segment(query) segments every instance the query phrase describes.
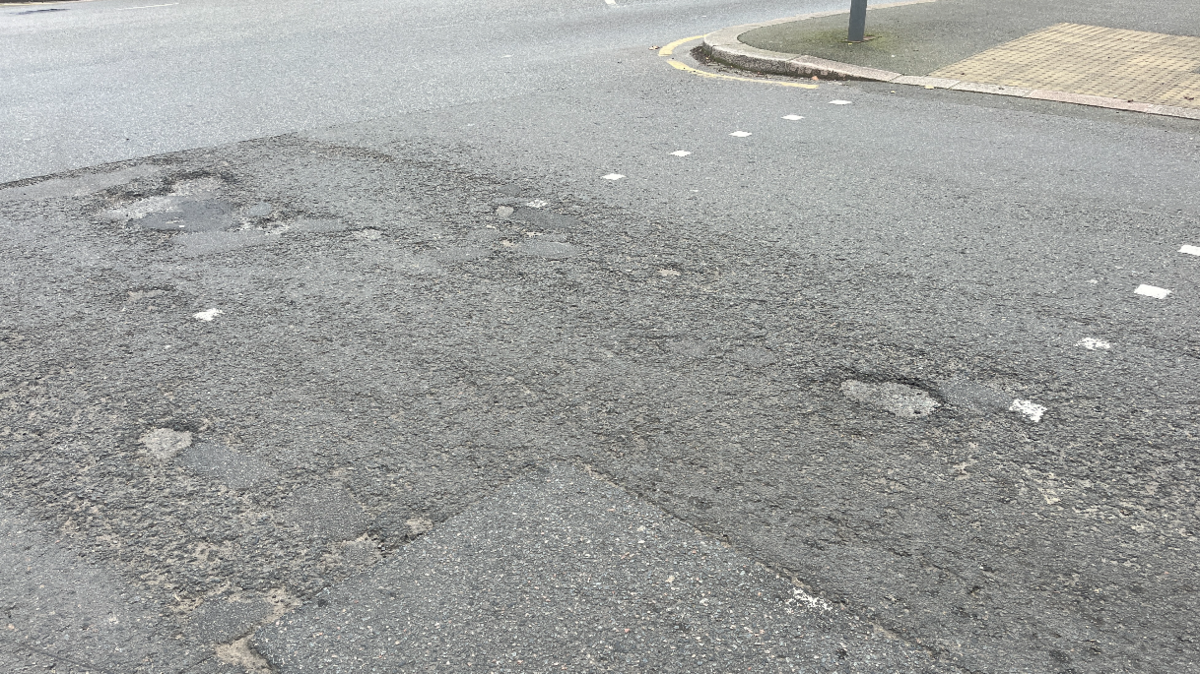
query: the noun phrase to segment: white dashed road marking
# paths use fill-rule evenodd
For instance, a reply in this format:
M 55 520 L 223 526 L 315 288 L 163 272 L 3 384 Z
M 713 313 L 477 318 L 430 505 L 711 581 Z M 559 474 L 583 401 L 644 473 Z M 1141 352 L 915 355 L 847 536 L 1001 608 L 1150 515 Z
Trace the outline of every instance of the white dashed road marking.
M 1039 422 L 1047 408 L 1028 400 L 1015 399 L 1009 407 L 1009 411 L 1021 413 L 1034 423 Z
M 799 115 L 789 114 L 790 115 L 783 116 L 782 119 L 793 121 L 797 121 L 805 118 Z
M 1165 299 L 1171 292 L 1170 290 L 1153 286 L 1142 284 L 1137 287 L 1135 291 L 1136 294 L 1152 297 L 1158 299 Z
M 526 203 L 526 206 L 533 208 L 542 208 L 549 204 L 548 202 L 538 199 Z
M 604 179 L 616 181 L 621 179 L 625 177 L 624 175 L 620 174 L 611 173 L 603 176 Z
M 830 101 L 830 104 L 837 105 L 847 105 L 851 104 L 851 101 L 844 100 L 838 99 L 839 100 L 834 100 Z
M 1099 339 L 1088 337 L 1089 338 L 1084 338 L 1075 344 L 1075 346 L 1081 346 L 1089 350 L 1106 350 L 1111 349 L 1111 343 Z
M 683 150 L 679 150 L 671 153 L 673 156 L 682 157 L 689 156 L 691 152 Z
M 751 132 L 737 131 L 730 134 L 731 136 L 736 137 L 747 137 L 753 134 L 749 133 Z
M 193 315 L 194 318 L 206 322 L 210 322 L 220 315 L 224 313 L 221 309 L 213 308 L 206 311 L 200 312 Z
M 1189 245 L 1183 245 L 1178 252 L 1192 255 L 1200 256 L 1200 247 Z

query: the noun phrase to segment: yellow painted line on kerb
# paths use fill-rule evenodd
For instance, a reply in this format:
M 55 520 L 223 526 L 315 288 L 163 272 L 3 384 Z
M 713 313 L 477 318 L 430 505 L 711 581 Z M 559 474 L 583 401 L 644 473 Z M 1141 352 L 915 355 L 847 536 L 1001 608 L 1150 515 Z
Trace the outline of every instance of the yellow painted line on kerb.
M 660 57 L 669 58 L 668 63 L 675 69 L 706 78 L 749 82 L 788 87 L 811 89 L 818 89 L 819 85 L 806 83 L 746 78 L 704 71 L 693 68 L 672 58 L 675 49 L 686 43 L 701 39 L 706 36 L 700 35 L 677 40 L 661 48 L 658 53 Z

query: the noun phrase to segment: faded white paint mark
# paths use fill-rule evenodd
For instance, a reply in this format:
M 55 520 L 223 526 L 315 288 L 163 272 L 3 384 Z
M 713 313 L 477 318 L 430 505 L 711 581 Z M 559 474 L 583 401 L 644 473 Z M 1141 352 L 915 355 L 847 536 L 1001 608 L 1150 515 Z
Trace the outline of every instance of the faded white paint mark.
M 751 132 L 737 131 L 730 134 L 731 136 L 736 137 L 747 137 L 753 134 L 749 133 Z
M 1084 338 L 1075 344 L 1075 346 L 1081 346 L 1089 350 L 1106 350 L 1111 349 L 1111 343 L 1099 339 L 1088 337 L 1089 338 Z
M 848 105 L 852 103 L 850 101 L 838 99 L 830 101 L 830 104 L 837 105 Z
M 625 176 L 621 174 L 610 173 L 602 177 L 607 180 L 611 180 L 615 181 L 624 178 Z
M 1040 422 L 1043 414 L 1047 411 L 1046 407 L 1037 404 L 1029 400 L 1015 399 L 1009 407 L 1009 411 L 1017 412 L 1024 415 L 1032 422 Z
M 666 268 L 658 270 L 658 274 L 663 277 L 678 277 L 682 274 L 677 270 Z
M 502 58 L 511 58 L 514 56 L 510 54 L 508 55 L 504 55 L 500 57 Z
M 116 11 L 123 11 L 141 9 L 155 8 L 173 6 L 180 4 L 178 3 L 169 3 L 167 4 L 160 4 L 156 5 L 144 6 L 121 8 L 116 8 Z
M 542 208 L 548 205 L 548 202 L 543 200 L 537 199 L 526 203 L 525 205 L 532 208 Z
M 220 315 L 224 313 L 221 309 L 213 308 L 208 310 L 194 314 L 193 317 L 201 321 L 210 322 Z
M 1193 255 L 1200 256 L 1200 247 L 1189 245 L 1183 245 L 1179 251 L 1181 253 Z
M 1098 284 L 1098 280 L 1096 279 L 1092 279 L 1088 281 L 1088 283 L 1094 285 Z
M 1143 284 L 1138 286 L 1134 293 L 1159 299 L 1165 299 L 1171 292 L 1170 290 L 1158 287 Z
M 796 121 L 804 119 L 805 117 L 793 114 L 789 114 L 781 118 L 790 121 Z
M 611 6 L 615 6 L 617 5 L 616 0 L 605 0 L 606 4 Z
M 682 157 L 689 156 L 691 152 L 683 150 L 678 150 L 671 153 L 673 156 Z
M 833 607 L 824 599 L 810 595 L 801 588 L 793 588 L 793 598 L 786 603 L 799 602 L 812 609 L 818 609 L 825 612 L 831 611 Z

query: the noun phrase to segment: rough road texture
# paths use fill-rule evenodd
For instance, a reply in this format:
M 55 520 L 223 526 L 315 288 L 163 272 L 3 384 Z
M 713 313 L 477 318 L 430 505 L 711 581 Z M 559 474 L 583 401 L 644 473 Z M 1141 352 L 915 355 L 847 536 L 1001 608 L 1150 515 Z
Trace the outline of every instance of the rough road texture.
M 28 514 L 90 558 L 120 570 L 174 624 L 185 627 L 240 609 L 204 635 L 230 645 L 267 614 L 240 604 L 285 610 L 376 564 L 492 491 L 550 461 L 583 462 L 746 555 L 803 580 L 815 594 L 972 671 L 1187 671 L 1195 661 L 1196 494 L 1189 488 L 1156 493 L 1153 484 L 1196 485 L 1191 401 L 1154 396 L 1155 385 L 1081 351 L 1025 360 L 996 358 L 997 344 L 1070 322 L 1054 316 L 994 332 L 995 315 L 1023 315 L 1017 301 L 964 281 L 953 294 L 889 264 L 841 264 L 818 242 L 806 254 L 667 217 L 664 206 L 633 210 L 547 175 L 510 175 L 460 147 L 429 141 L 361 148 L 287 136 L 154 159 L 109 185 L 92 175 L 30 181 L 0 190 L 0 244 L 6 312 L 0 320 L 0 468 L 5 498 L 29 504 Z M 905 384 L 941 402 L 929 415 L 909 419 L 844 397 L 840 387 L 847 381 Z M 1144 407 L 1108 410 L 1068 382 L 1082 380 L 1121 391 Z M 991 403 L 1020 397 L 1054 405 L 1039 425 Z M 191 434 L 191 444 L 151 453 L 142 438 L 160 428 Z M 1037 299 L 1046 310 L 1092 310 L 1116 320 L 1082 294 Z M 1155 429 L 1132 444 L 1125 430 L 1150 418 Z M 1195 358 L 1195 340 L 1176 335 L 1180 357 Z

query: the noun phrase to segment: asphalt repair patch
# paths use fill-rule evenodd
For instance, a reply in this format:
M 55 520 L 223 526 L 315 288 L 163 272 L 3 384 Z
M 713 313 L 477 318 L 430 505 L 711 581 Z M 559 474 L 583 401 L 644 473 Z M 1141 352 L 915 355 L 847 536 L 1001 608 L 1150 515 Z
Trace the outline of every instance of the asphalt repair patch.
M 335 662 L 336 672 L 423 671 L 628 671 L 681 672 L 716 671 L 801 672 L 824 671 L 946 672 L 924 652 L 884 636 L 870 625 L 812 596 L 731 548 L 701 534 L 652 505 L 573 467 L 555 464 L 485 498 L 369 572 L 331 588 L 303 608 L 257 631 L 255 646 L 279 672 L 312 671 Z

